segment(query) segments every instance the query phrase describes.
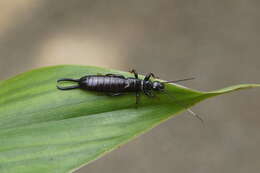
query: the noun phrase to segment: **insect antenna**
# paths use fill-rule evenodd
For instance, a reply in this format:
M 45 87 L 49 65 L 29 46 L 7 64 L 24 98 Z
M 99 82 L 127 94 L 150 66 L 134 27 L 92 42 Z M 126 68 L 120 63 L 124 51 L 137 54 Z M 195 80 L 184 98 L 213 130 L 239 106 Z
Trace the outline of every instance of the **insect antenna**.
M 67 90 L 76 89 L 80 87 L 79 85 L 68 86 L 66 87 L 62 87 L 58 85 L 56 87 L 61 90 Z M 81 80 L 78 79 L 64 78 L 57 80 L 57 83 L 64 81 L 68 81 L 77 82 L 77 83 Z
M 183 104 L 179 101 L 178 100 L 176 97 L 171 94 L 170 94 L 164 90 L 165 91 L 161 91 L 167 96 L 168 96 L 168 98 L 172 99 L 176 104 L 186 109 L 191 115 L 195 117 L 199 120 L 200 120 L 203 125 L 204 125 L 204 121 L 199 115 L 194 112 L 189 108 L 185 105 Z
M 191 80 L 195 79 L 195 77 L 190 77 L 192 78 L 187 78 L 183 79 L 170 81 L 162 82 L 160 83 L 175 83 L 184 81 Z

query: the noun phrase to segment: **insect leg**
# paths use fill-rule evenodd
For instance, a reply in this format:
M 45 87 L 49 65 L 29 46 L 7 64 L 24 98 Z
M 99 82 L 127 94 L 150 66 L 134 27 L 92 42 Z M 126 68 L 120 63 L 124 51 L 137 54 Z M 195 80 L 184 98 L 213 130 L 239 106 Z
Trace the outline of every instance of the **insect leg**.
M 147 74 L 144 79 L 145 80 L 147 81 L 148 80 L 152 77 L 155 78 L 155 75 L 154 74 L 150 72 L 150 73 Z
M 155 97 L 155 96 L 152 92 L 148 90 L 144 90 L 143 92 L 145 92 L 143 93 L 149 97 Z
M 134 75 L 137 80 L 138 78 L 138 72 L 137 74 L 136 70 L 133 69 L 128 72 L 135 74 Z

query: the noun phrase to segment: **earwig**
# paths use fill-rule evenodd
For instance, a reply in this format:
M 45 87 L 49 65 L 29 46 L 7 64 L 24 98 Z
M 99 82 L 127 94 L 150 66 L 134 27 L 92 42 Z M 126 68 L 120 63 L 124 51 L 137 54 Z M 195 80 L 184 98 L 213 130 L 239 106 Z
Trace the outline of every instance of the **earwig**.
M 163 82 L 159 81 L 151 81 L 150 79 L 151 77 L 155 78 L 154 74 L 153 73 L 149 73 L 143 78 L 145 79 L 140 79 L 138 78 L 138 74 L 135 70 L 131 70 L 130 73 L 134 73 L 134 77 L 125 77 L 122 75 L 113 74 L 99 75 L 90 75 L 84 76 L 79 79 L 64 78 L 57 80 L 58 83 L 64 81 L 71 81 L 77 83 L 77 85 L 75 85 L 64 87 L 57 85 L 57 88 L 61 90 L 81 89 L 85 90 L 101 92 L 105 93 L 111 96 L 116 96 L 121 95 L 125 92 L 134 92 L 136 96 L 136 104 L 138 104 L 140 99 L 140 93 L 142 92 L 149 97 L 154 97 L 153 91 L 159 91 L 164 92 L 165 90 L 165 83 L 175 83 L 195 79 L 193 78 L 188 78 L 179 80 L 171 81 L 167 81 Z M 185 107 L 181 104 L 177 102 L 176 102 L 178 105 L 183 107 L 189 111 L 193 116 L 195 116 L 202 121 L 202 119 L 189 109 Z

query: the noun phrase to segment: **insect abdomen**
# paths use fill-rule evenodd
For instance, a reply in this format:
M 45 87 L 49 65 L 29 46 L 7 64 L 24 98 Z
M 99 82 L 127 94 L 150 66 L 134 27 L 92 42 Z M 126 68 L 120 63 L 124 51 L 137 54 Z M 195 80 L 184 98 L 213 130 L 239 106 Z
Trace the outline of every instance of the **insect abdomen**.
M 129 85 L 130 87 L 129 83 L 128 79 L 118 77 L 108 76 L 87 76 L 80 84 L 81 87 L 87 90 L 97 91 L 106 92 L 122 92 L 129 91 Z

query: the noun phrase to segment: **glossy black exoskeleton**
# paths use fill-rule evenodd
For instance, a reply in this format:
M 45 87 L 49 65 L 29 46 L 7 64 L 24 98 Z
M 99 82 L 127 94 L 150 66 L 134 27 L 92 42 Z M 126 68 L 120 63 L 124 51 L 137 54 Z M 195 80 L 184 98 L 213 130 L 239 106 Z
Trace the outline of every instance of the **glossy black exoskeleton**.
M 134 77 L 125 77 L 122 75 L 115 74 L 95 75 L 88 75 L 78 79 L 63 78 L 58 80 L 57 82 L 66 81 L 71 81 L 79 83 L 77 84 L 79 85 L 65 87 L 57 86 L 58 89 L 63 90 L 69 90 L 78 88 L 91 91 L 103 92 L 109 95 L 114 96 L 120 95 L 124 93 L 125 92 L 135 92 L 136 96 L 136 104 L 138 104 L 140 96 L 140 92 L 142 92 L 146 95 L 150 97 L 154 97 L 153 91 L 163 91 L 165 87 L 164 83 L 175 82 L 183 81 L 192 79 L 193 78 L 179 80 L 175 81 L 159 82 L 161 81 L 151 81 L 150 79 L 151 77 L 155 77 L 153 73 L 150 73 L 146 75 L 144 79 L 139 79 L 137 74 L 135 70 L 131 70 L 130 72 L 134 74 Z
M 131 70 L 130 73 L 134 73 L 134 77 L 125 77 L 122 75 L 115 74 L 95 75 L 89 75 L 82 77 L 79 79 L 64 78 L 57 80 L 57 82 L 66 81 L 78 82 L 78 85 L 70 86 L 65 87 L 57 86 L 58 89 L 63 90 L 68 90 L 75 89 L 79 88 L 85 90 L 100 92 L 106 93 L 107 95 L 114 96 L 122 95 L 123 93 L 130 92 L 134 92 L 136 95 L 136 104 L 138 104 L 140 99 L 140 93 L 142 92 L 146 95 L 150 97 L 154 96 L 153 92 L 156 91 L 163 92 L 165 88 L 165 83 L 174 83 L 193 79 L 195 78 L 188 78 L 179 80 L 162 82 L 160 81 L 151 81 L 150 79 L 151 77 L 155 77 L 153 73 L 149 73 L 143 78 L 145 79 L 139 79 L 137 74 L 135 70 Z M 203 120 L 196 114 L 184 105 L 176 100 L 175 99 L 175 103 L 187 109 L 189 113 L 196 117 L 203 122 Z

